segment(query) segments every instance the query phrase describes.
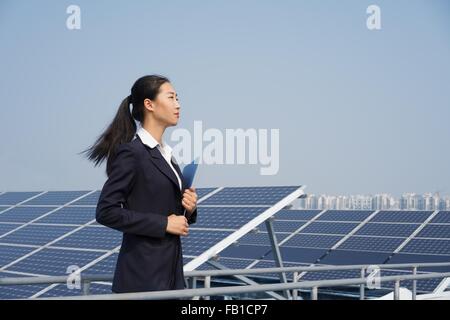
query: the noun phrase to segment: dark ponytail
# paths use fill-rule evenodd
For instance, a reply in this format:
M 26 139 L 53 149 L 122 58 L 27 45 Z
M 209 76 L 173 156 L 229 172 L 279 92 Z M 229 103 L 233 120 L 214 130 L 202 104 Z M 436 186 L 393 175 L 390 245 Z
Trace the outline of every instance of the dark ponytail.
M 127 96 L 121 103 L 117 112 L 113 120 L 109 126 L 97 139 L 93 146 L 80 153 L 86 153 L 89 160 L 94 162 L 95 166 L 101 164 L 106 157 L 107 165 L 106 171 L 109 176 L 111 163 L 114 158 L 117 148 L 120 144 L 128 142 L 132 140 L 136 132 L 136 125 L 135 120 L 142 124 L 144 120 L 144 99 L 154 100 L 159 92 L 161 85 L 167 82 L 170 82 L 168 78 L 158 75 L 150 75 L 139 78 L 134 84 L 131 90 L 131 95 Z M 133 107 L 130 112 L 130 103 Z

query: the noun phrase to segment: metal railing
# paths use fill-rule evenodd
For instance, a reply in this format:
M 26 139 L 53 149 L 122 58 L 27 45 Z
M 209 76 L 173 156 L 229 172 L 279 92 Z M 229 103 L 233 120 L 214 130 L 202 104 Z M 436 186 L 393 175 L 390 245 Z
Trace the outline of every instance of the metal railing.
M 91 282 L 112 282 L 113 275 L 88 275 L 78 274 L 84 296 L 78 296 L 49 298 L 52 299 L 111 299 L 115 300 L 130 299 L 165 299 L 188 298 L 203 296 L 208 297 L 216 295 L 220 295 L 292 290 L 291 299 L 298 299 L 298 289 L 310 289 L 311 299 L 318 300 L 318 288 L 360 285 L 359 298 L 365 299 L 365 290 L 368 280 L 365 274 L 368 269 L 375 265 L 344 265 L 342 266 L 317 266 L 243 269 L 209 270 L 199 271 L 188 271 L 184 273 L 186 278 L 191 278 L 193 287 L 196 287 L 196 280 L 203 279 L 204 288 L 128 293 L 93 295 L 89 295 Z M 417 280 L 450 277 L 450 272 L 416 274 L 419 268 L 443 267 L 450 266 L 450 262 L 446 263 L 420 263 L 398 264 L 386 264 L 376 265 L 380 270 L 387 269 L 391 271 L 405 271 L 397 269 L 412 268 L 412 275 L 381 276 L 377 279 L 380 283 L 387 282 L 394 282 L 394 300 L 399 299 L 400 285 L 402 281 L 413 280 L 412 293 L 412 299 L 415 300 L 417 296 Z M 254 275 L 268 273 L 279 273 L 282 272 L 293 272 L 293 281 L 285 283 L 246 285 L 211 288 L 211 277 L 217 277 L 243 275 Z M 338 279 L 332 280 L 300 281 L 299 273 L 325 271 L 341 271 L 343 270 L 360 270 L 361 277 L 357 278 Z M 43 276 L 41 277 L 17 277 L 0 278 L 0 286 L 5 285 L 55 284 L 68 282 L 68 276 Z

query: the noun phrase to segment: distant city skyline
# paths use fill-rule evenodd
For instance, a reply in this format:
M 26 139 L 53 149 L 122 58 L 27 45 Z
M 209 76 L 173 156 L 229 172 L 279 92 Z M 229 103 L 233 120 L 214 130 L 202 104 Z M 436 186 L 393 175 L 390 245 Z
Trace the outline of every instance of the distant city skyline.
M 354 210 L 437 210 L 450 210 L 450 195 L 442 195 L 438 192 L 432 193 L 428 192 L 423 194 L 411 193 L 403 193 L 401 197 L 397 198 L 387 193 L 374 194 L 364 195 L 360 194 L 352 195 L 333 195 L 321 194 L 319 195 L 307 193 L 304 198 L 298 199 L 294 202 L 293 207 L 300 209 L 330 209 L 345 210 L 349 209 Z

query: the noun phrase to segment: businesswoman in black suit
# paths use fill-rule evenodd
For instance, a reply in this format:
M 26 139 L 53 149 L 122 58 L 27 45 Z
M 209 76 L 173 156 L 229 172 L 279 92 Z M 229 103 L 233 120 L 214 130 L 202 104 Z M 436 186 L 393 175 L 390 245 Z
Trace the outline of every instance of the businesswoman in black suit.
M 89 159 L 98 164 L 107 158 L 107 179 L 101 191 L 96 210 L 96 220 L 101 224 L 123 232 L 123 236 L 114 276 L 112 291 L 116 293 L 180 289 L 185 289 L 182 258 L 182 250 L 180 236 L 187 236 L 190 224 L 195 223 L 197 216 L 197 195 L 194 188 L 187 189 L 179 167 L 171 155 L 171 148 L 161 139 L 167 127 L 177 125 L 180 108 L 177 95 L 168 78 L 157 75 L 150 75 L 138 79 L 131 89 L 131 94 L 123 100 L 113 121 L 92 147 L 87 150 Z M 141 125 L 138 132 L 135 120 Z

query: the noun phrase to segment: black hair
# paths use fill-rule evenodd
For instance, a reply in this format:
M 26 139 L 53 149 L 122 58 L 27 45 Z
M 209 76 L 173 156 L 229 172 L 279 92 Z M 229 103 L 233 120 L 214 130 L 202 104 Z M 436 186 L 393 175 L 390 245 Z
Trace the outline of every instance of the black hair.
M 128 142 L 132 140 L 136 133 L 136 125 L 135 120 L 142 124 L 144 120 L 144 99 L 154 100 L 158 94 L 162 84 L 170 81 L 168 78 L 160 75 L 148 75 L 140 78 L 134 83 L 131 89 L 131 94 L 122 101 L 116 114 L 113 120 L 106 130 L 98 137 L 95 144 L 80 153 L 86 153 L 89 160 L 94 162 L 96 166 L 101 164 L 107 158 L 107 165 L 106 172 L 109 176 L 111 162 L 115 155 L 117 148 L 120 144 Z M 132 111 L 130 111 L 130 104 L 132 104 Z

